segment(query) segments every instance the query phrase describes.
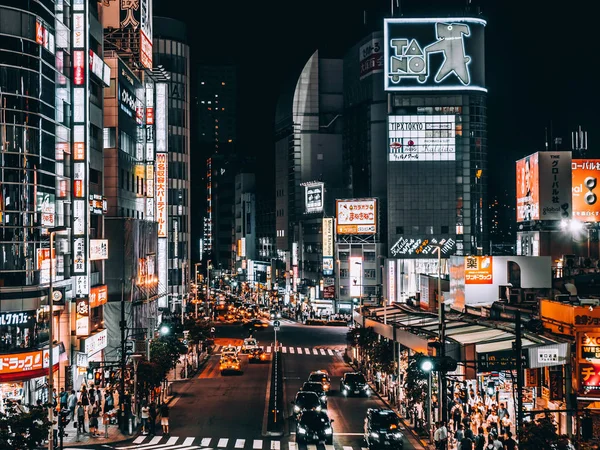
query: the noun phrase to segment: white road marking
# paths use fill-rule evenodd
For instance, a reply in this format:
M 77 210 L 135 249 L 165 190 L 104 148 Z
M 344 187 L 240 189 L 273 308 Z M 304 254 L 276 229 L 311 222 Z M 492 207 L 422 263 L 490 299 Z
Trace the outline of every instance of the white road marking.
M 315 348 L 313 348 L 313 353 L 314 355 L 318 355 L 319 354 L 317 349 Z
M 262 440 L 254 440 L 253 443 L 253 449 L 255 450 L 262 449 Z
M 325 445 L 325 449 L 328 450 L 334 450 L 334 446 L 332 445 Z
M 311 445 L 307 445 L 307 450 L 317 450 L 317 445 L 313 444 L 309 444 Z
M 135 444 L 139 444 L 143 442 L 146 438 L 147 437 L 143 435 L 138 437 L 132 442 Z
M 297 443 L 295 442 L 289 442 L 289 450 L 297 450 Z
M 217 446 L 218 447 L 222 448 L 227 447 L 228 439 L 226 438 L 223 438 L 219 439 Z
M 175 445 L 175 444 L 179 438 L 180 437 L 170 437 L 167 442 L 166 445 Z
M 281 347 L 281 349 L 282 353 L 286 353 L 287 352 L 287 348 L 285 347 Z
M 327 353 L 332 356 L 334 355 L 333 351 L 331 349 L 327 349 Z
M 326 355 L 325 350 L 321 348 L 320 351 L 321 355 Z
M 235 448 L 239 449 L 244 447 L 245 443 L 245 439 L 237 439 L 235 443 Z
M 189 437 L 185 439 L 182 445 L 189 446 L 191 446 L 192 445 L 195 438 L 193 437 Z
M 271 353 L 271 346 L 267 346 L 266 351 L 267 353 Z
M 270 448 L 272 450 L 280 450 L 280 441 L 271 441 Z
M 291 354 L 294 354 L 295 353 L 295 349 L 292 347 L 290 347 L 289 350 Z
M 151 445 L 159 444 L 157 443 L 161 440 L 162 436 L 154 436 L 149 443 Z
M 309 348 L 305 348 L 304 350 L 306 355 L 307 353 L 308 355 L 310 354 L 310 350 Z
M 302 348 L 298 347 L 297 349 L 297 353 L 300 354 L 302 354 Z
M 210 445 L 211 439 L 212 438 L 203 438 L 201 441 L 201 446 L 204 447 L 208 447 Z
M 351 446 L 343 446 L 343 450 L 353 450 Z

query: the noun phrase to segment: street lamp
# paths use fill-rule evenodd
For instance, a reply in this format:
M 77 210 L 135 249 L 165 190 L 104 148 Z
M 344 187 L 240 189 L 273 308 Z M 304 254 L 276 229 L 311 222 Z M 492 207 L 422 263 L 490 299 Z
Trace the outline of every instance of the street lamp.
M 438 259 L 437 271 L 438 311 L 438 316 L 439 326 L 438 330 L 440 346 L 439 355 L 442 359 L 445 355 L 445 333 L 446 329 L 445 320 L 445 307 L 441 289 L 441 245 L 434 245 L 434 251 L 437 251 Z M 440 421 L 444 422 L 447 421 L 447 397 L 446 393 L 447 385 L 446 378 L 440 375 L 439 380 L 439 403 Z
M 198 300 L 199 292 L 198 285 L 199 287 L 198 276 L 198 266 L 202 265 L 200 263 L 196 263 L 194 264 L 195 274 L 195 279 L 194 281 L 196 285 L 196 294 L 195 313 L 195 317 L 197 320 L 198 316 Z
M 48 402 L 50 406 L 49 419 L 51 426 L 48 443 L 48 449 L 53 450 L 54 446 L 53 423 L 54 419 L 53 378 L 53 312 L 54 314 L 53 305 L 54 300 L 53 281 L 53 267 L 54 237 L 58 232 L 66 231 L 67 227 L 61 226 L 48 229 L 50 238 L 50 253 L 49 257 L 50 261 L 49 276 L 48 304 L 49 306 L 49 357 L 48 380 Z

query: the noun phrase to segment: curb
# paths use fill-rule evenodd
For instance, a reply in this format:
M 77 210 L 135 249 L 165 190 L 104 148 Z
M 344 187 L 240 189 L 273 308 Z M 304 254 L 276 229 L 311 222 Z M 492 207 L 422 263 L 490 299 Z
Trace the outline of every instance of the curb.
M 399 416 L 400 420 L 406 429 L 417 442 L 426 450 L 434 448 L 427 442 L 422 439 L 410 426 L 406 424 L 405 419 Z M 372 393 L 376 395 L 387 407 L 398 414 L 395 408 L 385 399 L 381 395 L 375 388 L 374 384 L 370 381 L 367 381 L 371 389 Z M 357 371 L 360 371 L 360 369 L 350 362 L 348 365 Z

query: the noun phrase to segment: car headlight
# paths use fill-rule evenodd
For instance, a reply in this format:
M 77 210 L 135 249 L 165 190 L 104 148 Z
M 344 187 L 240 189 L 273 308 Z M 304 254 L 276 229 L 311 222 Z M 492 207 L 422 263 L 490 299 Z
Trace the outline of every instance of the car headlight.
M 317 412 L 320 412 L 322 409 L 321 405 L 319 405 L 315 408 Z
M 370 389 L 367 388 L 365 391 L 366 394 L 369 395 L 370 395 L 371 392 Z
M 344 385 L 344 389 L 350 391 L 351 390 L 350 386 L 346 385 Z
M 330 427 L 325 429 L 325 434 L 327 435 L 331 435 L 333 432 L 332 428 Z
M 376 432 L 371 432 L 370 435 L 372 438 L 377 439 L 379 438 L 379 434 Z
M 366 384 L 362 386 L 362 389 L 365 390 L 369 390 L 369 386 Z
M 299 427 L 298 425 L 297 430 L 299 434 L 304 434 L 306 433 L 306 429 L 300 426 Z
M 320 397 L 321 401 L 325 402 L 327 400 L 327 396 L 325 395 L 323 395 Z
M 300 412 L 301 410 L 301 408 L 299 406 L 295 405 L 294 408 L 294 412 Z
M 397 432 L 393 434 L 393 437 L 396 439 L 400 439 L 404 436 L 401 434 L 403 433 Z

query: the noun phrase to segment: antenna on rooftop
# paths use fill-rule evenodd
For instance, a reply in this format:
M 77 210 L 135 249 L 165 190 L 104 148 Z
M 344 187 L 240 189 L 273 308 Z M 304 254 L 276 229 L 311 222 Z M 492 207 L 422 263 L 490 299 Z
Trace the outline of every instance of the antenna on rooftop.
M 572 151 L 578 153 L 581 158 L 587 152 L 588 146 L 588 142 L 587 131 L 583 131 L 581 126 L 579 126 L 577 131 L 572 132 Z

